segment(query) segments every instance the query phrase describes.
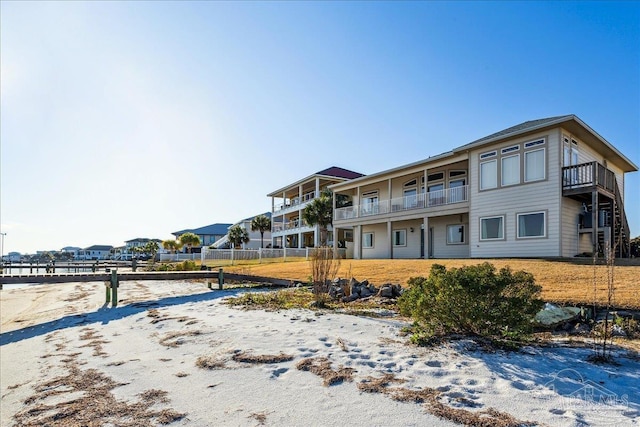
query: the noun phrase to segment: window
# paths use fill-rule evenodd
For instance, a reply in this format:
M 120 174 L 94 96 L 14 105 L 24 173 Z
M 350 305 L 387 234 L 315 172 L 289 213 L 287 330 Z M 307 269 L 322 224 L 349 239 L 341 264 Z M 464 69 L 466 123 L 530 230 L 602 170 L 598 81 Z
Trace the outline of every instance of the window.
M 445 204 L 445 200 L 444 183 L 429 185 L 428 188 L 428 206 L 439 206 Z
M 514 146 L 508 147 L 501 150 L 501 154 L 506 154 L 514 152 L 519 150 L 520 148 L 519 144 Z
M 465 243 L 464 236 L 465 234 L 464 229 L 464 225 L 460 224 L 455 225 L 447 225 L 447 244 L 461 244 Z
M 484 159 L 496 156 L 497 155 L 497 151 L 494 151 L 490 152 L 484 153 L 480 155 L 480 159 Z
M 394 230 L 393 235 L 393 245 L 396 246 L 406 246 L 406 229 L 401 229 L 403 230 Z
M 374 246 L 374 233 L 370 232 L 366 233 L 363 233 L 363 242 L 362 247 L 365 248 L 373 248 Z
M 492 217 L 480 218 L 481 228 L 481 235 L 480 240 L 504 239 L 504 216 L 498 216 L 496 217 Z
M 449 182 L 449 199 L 450 203 L 460 202 L 467 200 L 466 187 L 465 188 L 466 183 L 466 179 L 462 178 L 464 179 L 459 179 L 453 180 Z
M 362 198 L 361 211 L 362 215 L 372 215 L 377 213 L 378 205 L 378 197 L 377 192 L 370 192 L 363 194 L 363 200 Z
M 525 182 L 529 182 L 541 180 L 545 179 L 545 148 L 525 152 Z
M 417 193 L 417 189 L 413 188 L 415 189 L 408 189 L 404 190 L 404 208 L 407 209 L 417 207 L 418 203 Z
M 501 185 L 504 186 L 512 185 L 520 183 L 520 154 L 510 156 L 506 157 L 502 157 L 501 162 L 501 172 L 502 176 L 501 181 Z
M 480 163 L 480 189 L 482 190 L 489 189 L 497 187 L 497 161 L 492 159 L 491 161 Z
M 455 177 L 462 176 L 466 175 L 466 170 L 453 170 L 449 171 L 449 178 L 453 178 Z
M 536 213 L 517 214 L 517 234 L 518 238 L 546 237 L 545 212 L 534 212 Z
M 444 178 L 444 172 L 439 172 L 437 173 L 429 174 L 427 178 L 428 181 L 434 181 L 443 180 Z
M 544 139 L 539 140 L 534 141 L 530 142 L 524 144 L 525 149 L 526 149 L 542 145 L 544 145 L 545 142 Z

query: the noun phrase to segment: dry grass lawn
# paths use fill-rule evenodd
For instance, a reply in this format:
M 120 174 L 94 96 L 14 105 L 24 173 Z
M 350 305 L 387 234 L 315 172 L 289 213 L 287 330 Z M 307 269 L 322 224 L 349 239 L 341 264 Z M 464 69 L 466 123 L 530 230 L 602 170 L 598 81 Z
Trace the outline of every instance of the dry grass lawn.
M 488 260 L 498 268 L 509 266 L 512 270 L 524 270 L 533 274 L 536 280 L 543 288 L 542 296 L 545 301 L 578 304 L 592 304 L 594 300 L 594 273 L 597 282 L 596 300 L 601 304 L 606 302 L 606 291 L 607 285 L 606 270 L 603 266 L 593 267 L 589 259 L 540 260 L 528 259 L 497 259 L 489 260 L 467 259 L 445 260 L 354 260 L 342 260 L 338 275 L 345 278 L 353 277 L 361 281 L 366 279 L 377 286 L 386 283 L 398 283 L 404 286 L 409 278 L 428 275 L 431 266 L 436 263 L 444 265 L 448 268 L 477 264 Z M 619 264 L 614 267 L 614 276 L 616 288 L 614 298 L 614 306 L 640 309 L 640 263 L 636 260 L 619 260 Z M 295 262 L 224 266 L 225 271 L 308 282 L 311 272 L 310 261 L 297 261 Z

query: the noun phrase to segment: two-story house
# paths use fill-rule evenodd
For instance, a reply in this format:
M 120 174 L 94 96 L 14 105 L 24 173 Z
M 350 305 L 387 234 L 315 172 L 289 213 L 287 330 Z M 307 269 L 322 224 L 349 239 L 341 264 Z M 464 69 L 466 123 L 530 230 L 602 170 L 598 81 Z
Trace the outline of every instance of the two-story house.
M 243 219 L 228 227 L 230 229 L 235 226 L 238 226 L 246 230 L 250 241 L 242 244 L 242 249 L 258 249 L 262 247 L 271 247 L 271 230 L 266 230 L 263 235 L 258 231 L 253 231 L 251 228 L 251 223 L 256 216 L 263 215 L 270 219 L 271 219 L 271 212 L 264 212 L 264 213 Z M 218 249 L 223 249 L 230 248 L 232 245 L 228 238 L 228 232 L 226 235 L 211 245 L 211 247 Z
M 630 235 L 624 208 L 624 174 L 639 168 L 574 114 L 525 122 L 477 140 L 437 156 L 370 175 L 330 185 L 330 189 L 337 195 L 351 199 L 350 207 L 334 207 L 333 231 L 344 229 L 353 231 L 354 258 L 406 258 L 569 257 L 615 246 L 618 256 L 628 256 Z
M 302 217 L 302 213 L 307 205 L 316 198 L 320 196 L 322 190 L 333 184 L 343 182 L 364 176 L 359 173 L 333 166 L 306 177 L 268 194 L 272 201 L 272 227 L 271 238 L 273 247 L 302 248 L 320 246 L 320 226 L 311 226 L 305 223 Z M 333 241 L 333 236 L 330 230 L 328 240 Z
M 228 228 L 233 224 L 227 223 L 217 223 L 193 229 L 187 229 L 174 232 L 172 234 L 177 240 L 182 235 L 188 232 L 196 234 L 200 239 L 201 245 L 197 247 L 191 248 L 191 251 L 195 253 L 199 253 L 202 247 L 206 247 L 211 245 L 226 235 Z M 183 252 L 188 249 L 183 248 Z

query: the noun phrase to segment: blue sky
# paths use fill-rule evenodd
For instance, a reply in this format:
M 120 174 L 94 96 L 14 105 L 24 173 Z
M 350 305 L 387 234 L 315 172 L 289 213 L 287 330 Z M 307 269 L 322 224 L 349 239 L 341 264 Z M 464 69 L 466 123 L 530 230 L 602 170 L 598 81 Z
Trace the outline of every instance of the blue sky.
M 121 245 L 134 237 L 170 238 L 173 231 L 220 222 L 232 222 L 271 209 L 269 192 L 332 165 L 368 174 L 426 158 L 527 120 L 574 113 L 640 166 L 640 2 L 65 2 L 1 2 L 1 93 L 0 127 L 1 229 L 7 233 L 4 250 L 24 252 L 97 244 Z M 634 236 L 640 234 L 640 173 L 627 174 L 626 209 Z

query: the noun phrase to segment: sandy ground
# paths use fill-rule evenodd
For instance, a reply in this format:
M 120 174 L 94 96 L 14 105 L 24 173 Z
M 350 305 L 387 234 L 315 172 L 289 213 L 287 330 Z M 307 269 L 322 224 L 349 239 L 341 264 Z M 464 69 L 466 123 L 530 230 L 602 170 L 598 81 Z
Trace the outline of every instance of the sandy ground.
M 591 350 L 566 346 L 528 347 L 517 353 L 486 353 L 467 340 L 429 350 L 409 345 L 400 332 L 404 324 L 392 318 L 376 319 L 333 313 L 296 310 L 274 312 L 238 310 L 222 303 L 223 299 L 243 290 L 210 291 L 201 283 L 143 282 L 121 284 L 118 308 L 105 306 L 103 283 L 44 285 L 0 291 L 0 426 L 36 426 L 137 426 L 165 424 L 179 426 L 336 426 L 440 426 L 468 424 L 517 425 L 583 426 L 640 426 L 640 361 L 637 356 L 620 349 L 616 354 L 618 366 L 598 366 L 585 361 Z

